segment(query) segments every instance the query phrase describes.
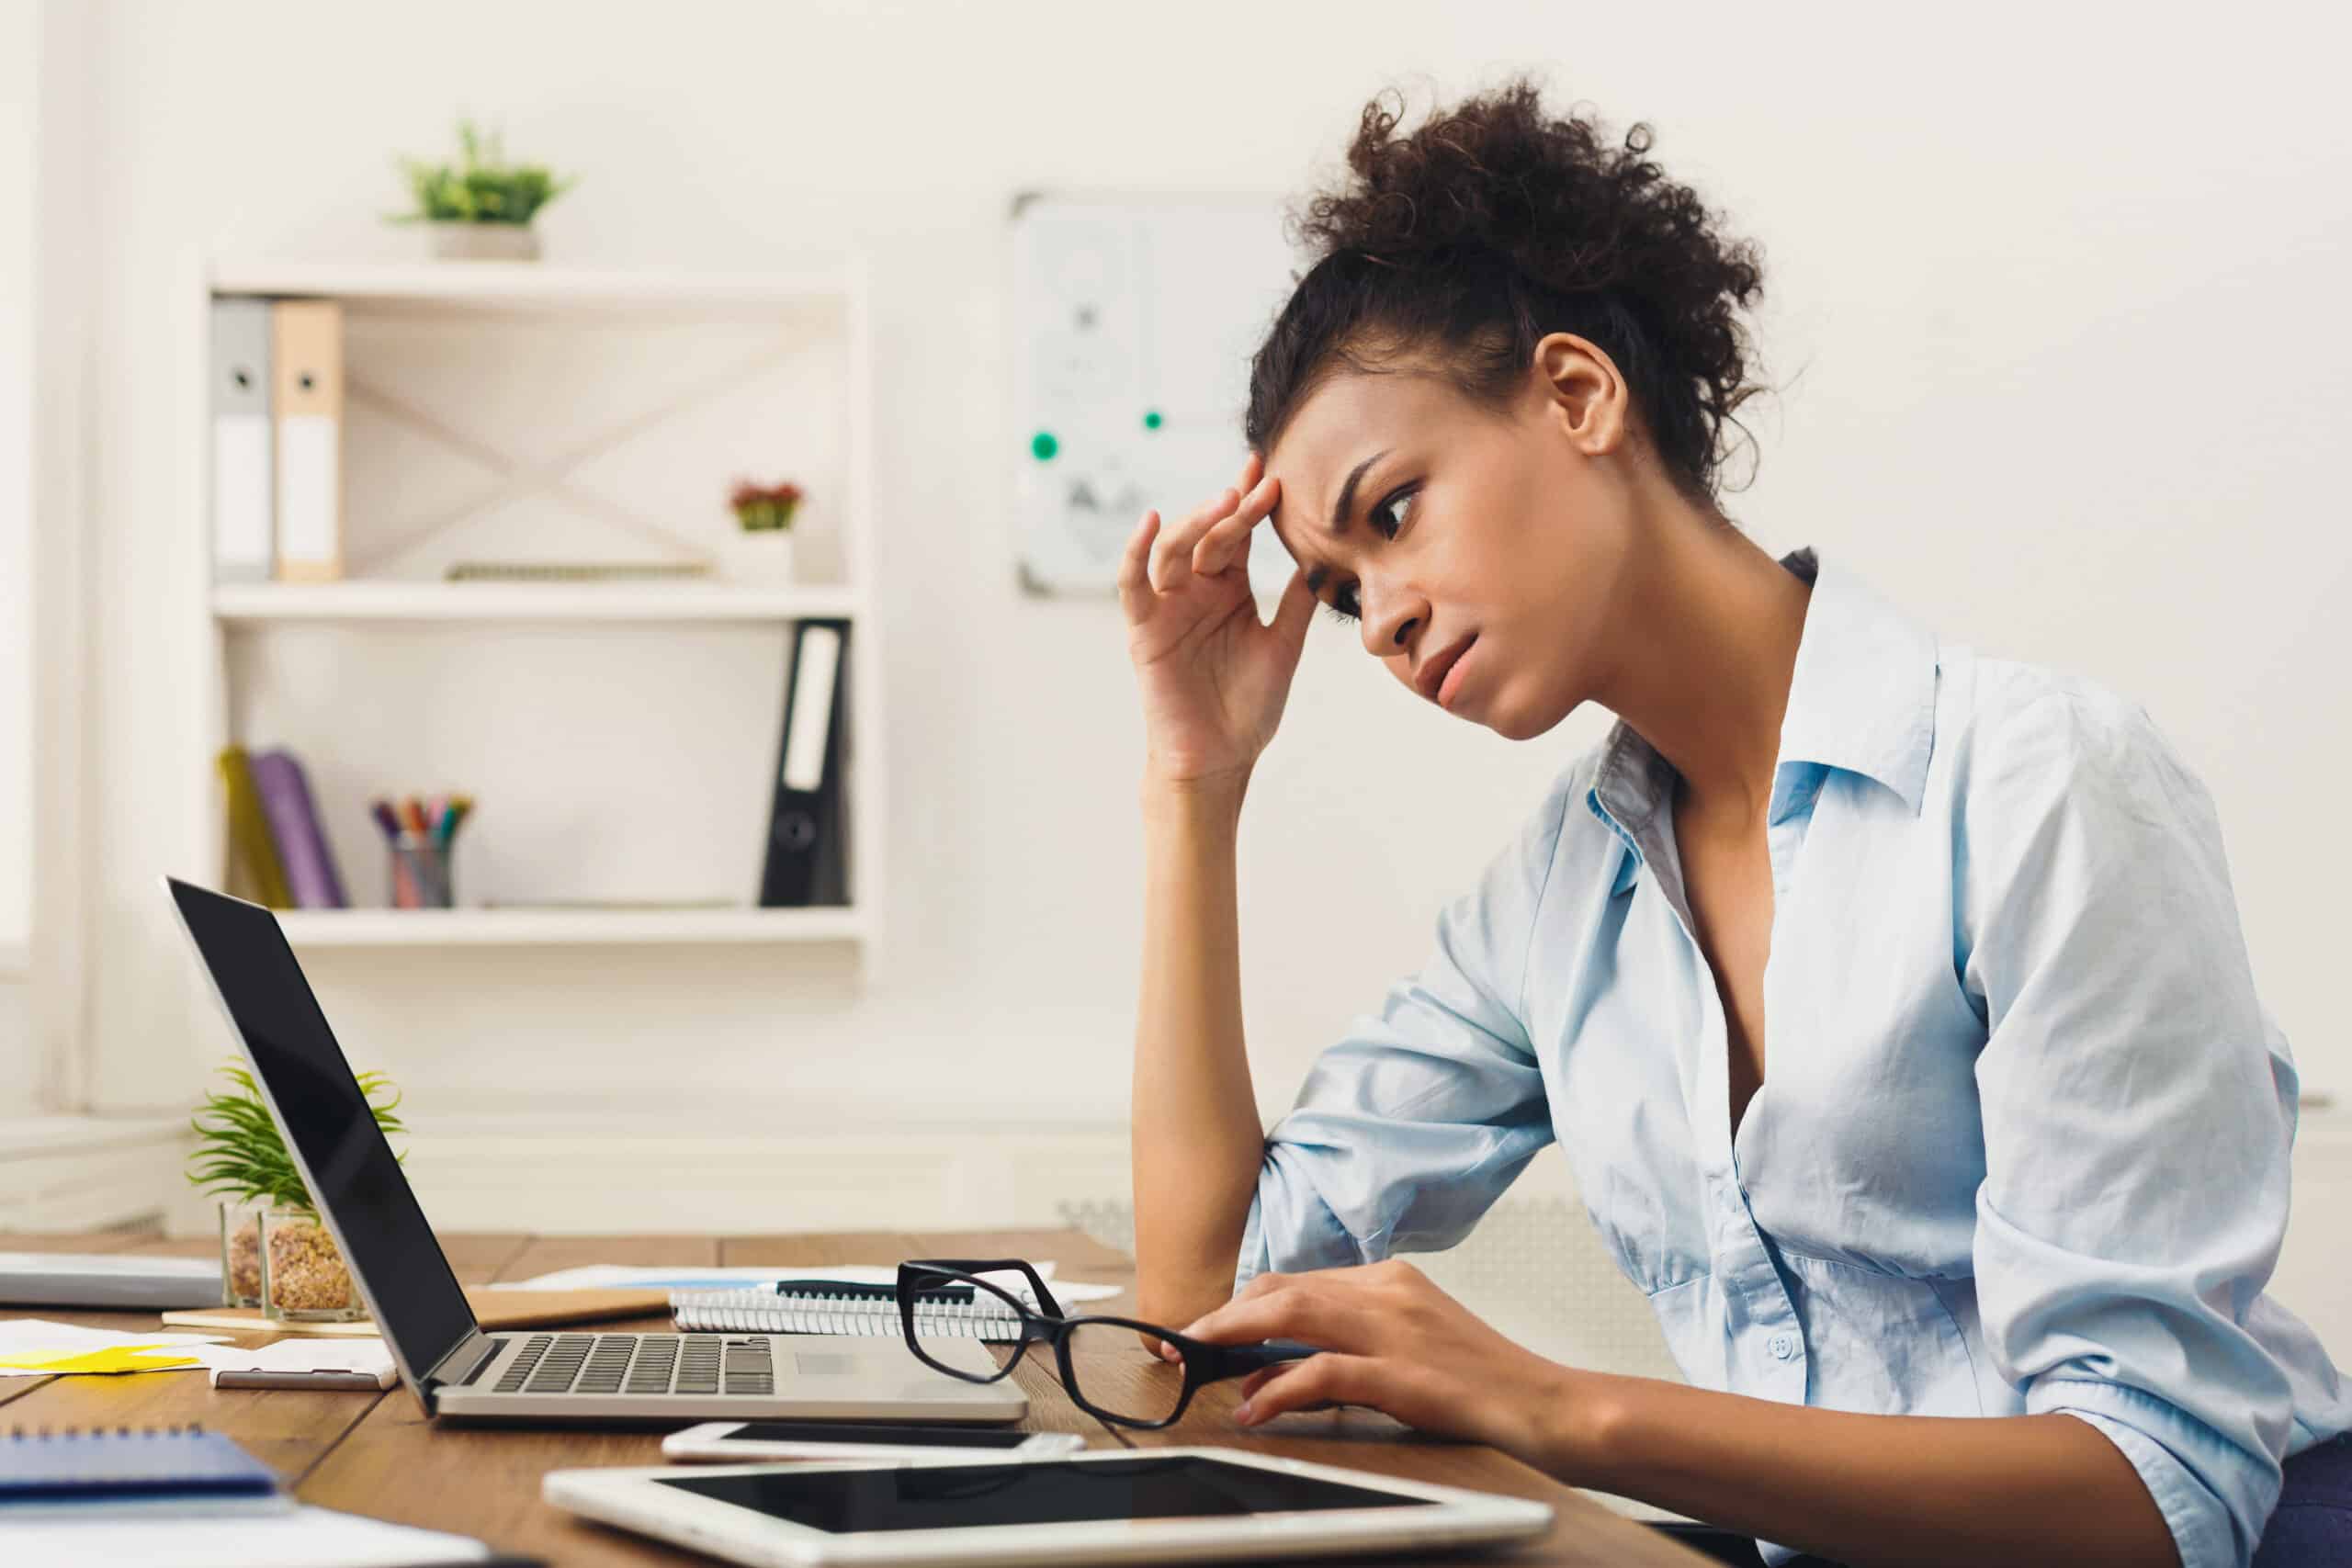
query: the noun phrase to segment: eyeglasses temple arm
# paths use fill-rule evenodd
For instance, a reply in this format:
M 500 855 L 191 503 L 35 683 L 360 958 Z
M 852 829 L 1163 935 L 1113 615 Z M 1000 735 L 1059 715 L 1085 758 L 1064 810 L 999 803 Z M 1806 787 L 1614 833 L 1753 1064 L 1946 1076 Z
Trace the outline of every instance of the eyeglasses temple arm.
M 1200 1382 L 1217 1381 L 1255 1371 L 1267 1367 L 1301 1360 L 1321 1353 L 1321 1348 L 1296 1341 L 1271 1340 L 1252 1344 L 1207 1346 L 1210 1365 L 1202 1371 Z

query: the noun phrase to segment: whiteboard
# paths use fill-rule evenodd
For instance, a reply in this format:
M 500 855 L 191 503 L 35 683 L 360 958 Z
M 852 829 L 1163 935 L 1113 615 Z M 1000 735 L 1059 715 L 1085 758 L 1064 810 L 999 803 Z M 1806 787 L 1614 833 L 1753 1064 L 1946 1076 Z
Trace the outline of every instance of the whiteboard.
M 1145 511 L 1157 508 L 1170 525 L 1237 478 L 1247 452 L 1241 431 L 1250 358 L 1293 288 L 1293 256 L 1282 232 L 1282 205 L 1276 197 L 1123 197 L 1039 194 L 1016 200 L 1012 220 L 1011 313 L 1014 364 L 1013 453 L 1021 582 L 1034 593 L 1111 592 L 1119 554 Z M 1279 592 L 1292 565 L 1270 529 L 1258 530 L 1249 571 L 1261 592 Z

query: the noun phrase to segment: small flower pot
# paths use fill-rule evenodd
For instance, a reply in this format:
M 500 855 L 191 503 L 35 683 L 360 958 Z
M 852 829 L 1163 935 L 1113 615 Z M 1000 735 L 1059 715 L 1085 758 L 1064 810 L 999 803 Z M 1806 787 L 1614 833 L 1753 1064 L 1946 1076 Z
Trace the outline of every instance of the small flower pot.
M 525 224 L 454 221 L 430 221 L 423 225 L 427 231 L 431 254 L 439 259 L 514 261 L 535 261 L 541 255 L 537 231 Z
M 317 1215 L 306 1210 L 272 1208 L 262 1213 L 263 1309 L 265 1319 L 287 1322 L 349 1321 L 366 1316 L 366 1310 L 333 1236 Z
M 789 528 L 755 529 L 738 527 L 729 535 L 719 557 L 720 572 L 726 581 L 774 587 L 790 583 L 793 574 L 793 535 Z
M 261 1216 L 265 1206 L 257 1203 L 222 1201 L 219 1203 L 224 1306 L 253 1307 L 262 1304 L 262 1256 Z

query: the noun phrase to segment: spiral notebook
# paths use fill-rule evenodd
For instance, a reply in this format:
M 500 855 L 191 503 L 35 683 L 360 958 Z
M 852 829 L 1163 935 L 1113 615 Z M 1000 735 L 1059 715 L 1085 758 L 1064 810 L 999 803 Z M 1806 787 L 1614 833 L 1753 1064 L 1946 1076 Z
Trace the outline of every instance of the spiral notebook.
M 111 1506 L 143 1506 L 200 1511 L 226 1509 L 279 1511 L 294 1506 L 279 1489 L 276 1474 L 223 1435 L 187 1427 L 30 1432 L 19 1427 L 0 1441 L 0 1517 L 20 1517 L 20 1510 L 61 1506 L 78 1509 L 95 1502 Z
M 674 1290 L 670 1296 L 675 1327 L 689 1332 L 767 1333 L 898 1337 L 903 1333 L 893 1286 L 828 1280 L 786 1280 L 763 1290 Z M 1008 1343 L 1021 1337 L 1020 1319 L 998 1299 L 963 1285 L 921 1292 L 916 1304 L 918 1335 Z

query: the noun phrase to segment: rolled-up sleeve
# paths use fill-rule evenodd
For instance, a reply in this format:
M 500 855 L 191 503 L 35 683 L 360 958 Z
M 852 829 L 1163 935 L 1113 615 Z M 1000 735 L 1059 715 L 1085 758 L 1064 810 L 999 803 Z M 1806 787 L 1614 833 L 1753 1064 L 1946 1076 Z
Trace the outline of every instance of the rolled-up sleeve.
M 1982 1104 L 1986 1174 L 1977 1194 L 1974 1268 L 1986 1341 L 2000 1374 L 2021 1390 L 2029 1412 L 2075 1415 L 2108 1437 L 2134 1466 L 2170 1529 L 2186 1568 L 2247 1563 L 2276 1500 L 2294 1411 L 2287 1375 L 2245 1325 L 2277 1258 L 2287 1215 L 2294 1081 L 2290 1058 L 2257 1001 L 2211 800 L 2141 711 L 2095 691 L 2059 690 L 2020 709 L 1975 747 L 1960 897 L 1964 984 L 1988 1026 L 1975 1077 Z
M 1577 771 L 1571 768 L 1474 889 L 1441 911 L 1433 953 L 1418 975 L 1391 987 L 1378 1015 L 1362 1017 L 1317 1059 L 1292 1109 L 1270 1133 L 1238 1261 L 1236 1285 L 1269 1269 L 1294 1271 L 1379 1260 L 1396 1251 L 1435 1250 L 1458 1242 L 1553 1134 L 1544 1083 L 1522 1021 L 1523 989 L 1532 932 Z

